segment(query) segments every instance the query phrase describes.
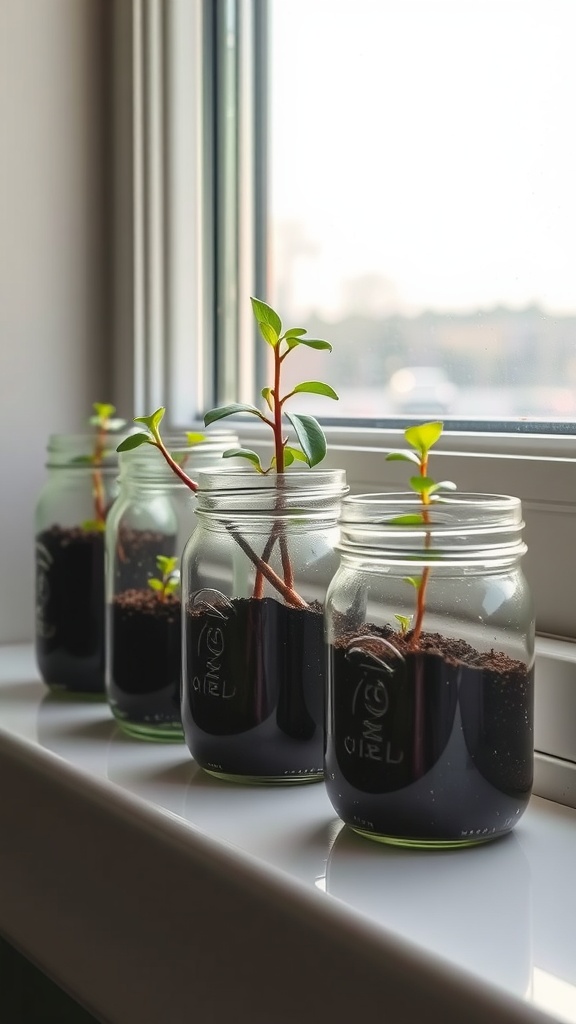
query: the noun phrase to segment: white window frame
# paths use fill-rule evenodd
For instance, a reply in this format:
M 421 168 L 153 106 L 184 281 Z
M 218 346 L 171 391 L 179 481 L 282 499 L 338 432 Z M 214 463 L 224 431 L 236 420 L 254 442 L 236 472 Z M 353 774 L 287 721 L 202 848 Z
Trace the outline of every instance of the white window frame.
M 115 158 L 115 399 L 117 406 L 147 412 L 161 405 L 180 411 L 172 420 L 195 419 L 203 409 L 222 401 L 251 399 L 256 362 L 249 305 L 237 303 L 237 295 L 258 294 L 258 248 L 254 239 L 256 166 L 252 144 L 254 84 L 241 75 L 235 81 L 243 101 L 243 120 L 221 138 L 212 133 L 204 104 L 215 101 L 205 82 L 209 73 L 223 96 L 228 75 L 237 75 L 243 63 L 249 67 L 253 44 L 250 19 L 253 3 L 263 4 L 265 0 L 221 0 L 217 6 L 202 0 L 131 0 L 114 6 Z M 528 548 L 525 565 L 537 607 L 536 732 L 536 792 L 576 806 L 576 436 L 497 432 L 446 431 L 435 454 L 438 477 L 456 480 L 461 491 L 512 493 L 522 499 Z M 352 493 L 406 488 L 401 464 L 384 462 L 386 452 L 402 444 L 402 429 L 354 426 L 328 427 L 329 454 L 326 465 L 344 467 Z M 206 14 L 215 8 L 236 27 L 237 51 L 215 69 L 206 58 Z M 224 219 L 215 218 L 214 191 L 220 188 L 213 157 L 217 146 L 226 148 L 239 182 Z M 251 422 L 237 425 L 244 443 L 269 445 L 269 439 Z M 225 372 L 216 373 L 215 339 L 218 333 L 226 358 Z M 218 249 L 226 259 L 215 259 Z

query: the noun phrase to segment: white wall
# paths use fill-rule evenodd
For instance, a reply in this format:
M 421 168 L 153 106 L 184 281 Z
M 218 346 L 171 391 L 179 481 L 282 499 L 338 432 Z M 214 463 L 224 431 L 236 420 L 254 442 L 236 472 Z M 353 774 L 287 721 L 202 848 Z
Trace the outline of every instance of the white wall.
M 100 0 L 0 0 L 0 517 L 0 643 L 31 639 L 33 631 L 33 509 L 44 475 L 44 452 L 47 433 L 79 430 L 89 414 L 93 401 L 107 401 L 110 336 L 108 213 L 109 152 L 104 117 L 110 93 L 108 57 L 109 4 Z

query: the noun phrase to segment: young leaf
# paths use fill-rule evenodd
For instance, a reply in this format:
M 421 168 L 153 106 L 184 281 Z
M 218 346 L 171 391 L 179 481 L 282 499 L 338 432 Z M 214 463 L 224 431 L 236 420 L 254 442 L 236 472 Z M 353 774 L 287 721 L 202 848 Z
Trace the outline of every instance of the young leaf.
M 416 465 L 420 465 L 420 460 L 415 452 L 398 452 L 394 451 L 386 455 L 386 461 L 402 461 L 415 463 Z
M 116 451 L 119 452 L 128 451 L 136 448 L 145 443 L 151 443 L 149 434 L 141 433 L 137 433 L 128 436 L 118 445 Z
M 176 557 L 160 555 L 156 557 L 156 563 L 158 568 L 165 576 L 168 575 L 176 569 L 178 561 Z
M 90 419 L 90 423 L 100 423 L 105 420 L 108 420 L 114 413 L 116 411 L 115 406 L 108 403 L 95 403 L 92 404 L 96 415 Z
M 154 591 L 164 591 L 164 584 L 161 579 L 153 578 L 148 579 L 148 584 Z
M 284 339 L 289 340 L 287 339 L 299 338 L 307 333 L 307 329 L 299 328 L 291 328 L 285 332 Z
M 414 589 L 418 590 L 421 586 L 422 580 L 421 578 L 409 577 L 403 577 L 403 581 L 411 585 Z
M 411 621 L 411 616 L 406 616 L 399 614 L 395 614 L 394 617 L 400 624 L 402 636 L 408 631 Z
M 222 458 L 228 458 L 237 457 L 246 459 L 254 465 L 258 472 L 263 474 L 266 472 L 263 468 L 258 454 L 251 450 L 240 448 L 235 449 L 230 449 L 224 452 Z
M 186 437 L 188 445 L 192 446 L 200 443 L 206 440 L 206 435 L 198 432 L 187 432 Z
M 271 411 L 273 411 L 273 389 L 270 387 L 264 387 L 261 392 L 262 397 L 263 397 Z
M 94 455 L 79 455 L 70 460 L 70 465 L 94 465 Z
M 316 381 L 307 381 L 296 385 L 293 389 L 293 393 L 311 393 L 323 395 L 338 401 L 338 395 L 330 386 L 324 383 Z
M 325 457 L 327 448 L 325 436 L 317 420 L 313 416 L 292 414 L 287 413 L 286 417 L 292 425 L 296 433 L 307 463 L 311 467 L 315 466 Z
M 158 431 L 159 426 L 165 414 L 165 407 L 160 407 L 149 416 L 135 417 L 134 422 L 139 423 L 143 423 L 150 431 L 154 436 Z
M 208 412 L 204 417 L 205 427 L 220 419 L 243 412 L 249 413 L 257 416 L 263 418 L 262 414 L 255 406 L 243 403 L 232 403 L 226 406 L 217 408 Z
M 419 493 L 429 493 L 434 486 L 434 482 L 430 477 L 414 476 L 410 478 L 410 485 L 413 490 Z
M 275 332 L 278 339 L 282 330 L 282 324 L 279 316 L 270 306 L 261 300 L 251 297 L 251 303 L 254 316 L 259 326 L 263 324 L 269 324 Z
M 388 520 L 386 520 L 386 525 L 400 526 L 417 525 L 422 525 L 425 521 L 423 515 L 419 513 L 415 514 L 410 514 L 398 516 Z
M 279 341 L 279 335 L 272 325 L 266 322 L 259 322 L 258 325 L 260 332 L 265 341 L 273 348 L 277 346 Z
M 314 339 L 309 339 L 302 337 L 298 338 L 291 336 L 290 338 L 286 337 L 287 344 L 289 349 L 293 349 L 298 345 L 304 345 L 316 350 L 323 350 L 332 351 L 332 345 L 324 340 Z
M 434 484 L 430 489 L 430 494 L 433 494 L 441 490 L 457 490 L 456 485 L 453 481 L 445 480 Z
M 407 428 L 404 433 L 405 438 L 407 442 L 424 456 L 425 456 L 441 435 L 443 430 L 443 422 L 434 421 Z
M 299 461 L 307 463 L 306 457 L 300 449 L 292 447 L 287 445 L 284 449 L 285 459 L 287 456 L 291 456 L 291 462 L 295 461 Z
M 180 581 L 178 577 L 173 577 L 167 581 L 164 588 L 164 592 L 166 596 L 174 593 L 180 585 Z
M 105 521 L 98 519 L 88 520 L 82 522 L 82 528 L 87 532 L 93 532 L 100 533 L 104 532 L 105 528 Z

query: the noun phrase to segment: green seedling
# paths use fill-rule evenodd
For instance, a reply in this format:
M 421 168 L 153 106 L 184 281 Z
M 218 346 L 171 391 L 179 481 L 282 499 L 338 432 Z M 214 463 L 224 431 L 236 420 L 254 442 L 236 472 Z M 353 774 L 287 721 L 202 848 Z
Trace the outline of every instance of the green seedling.
M 148 580 L 149 587 L 156 592 L 158 599 L 161 603 L 165 603 L 168 596 L 172 595 L 178 589 L 180 581 L 180 572 L 178 566 L 178 558 L 160 555 L 156 557 L 156 565 L 159 573 L 159 577 L 153 577 Z
M 108 403 L 93 403 L 94 413 L 88 421 L 90 426 L 95 427 L 94 445 L 92 452 L 88 455 L 78 457 L 74 462 L 92 466 L 92 493 L 94 505 L 94 517 L 82 523 L 83 530 L 95 532 L 104 532 L 107 509 L 105 489 L 101 469 L 102 464 L 107 454 L 108 435 L 122 428 L 125 424 L 125 420 L 114 417 L 115 407 Z
M 274 452 L 267 467 L 256 452 L 243 448 L 228 449 L 223 457 L 247 459 L 256 472 L 266 475 L 271 472 L 282 474 L 295 462 L 301 462 L 311 467 L 318 465 L 326 455 L 326 438 L 318 421 L 312 416 L 285 412 L 285 405 L 294 395 L 304 393 L 319 394 L 337 401 L 338 395 L 329 385 L 318 381 L 305 381 L 296 385 L 283 394 L 281 382 L 282 370 L 285 359 L 301 346 L 319 350 L 331 351 L 332 346 L 325 340 L 306 338 L 307 330 L 303 328 L 290 328 L 284 331 L 279 315 L 268 305 L 259 299 L 251 298 L 252 309 L 260 334 L 273 353 L 273 383 L 261 392 L 266 407 L 265 412 L 250 404 L 234 403 L 216 408 L 205 415 L 204 422 L 207 426 L 224 418 L 243 413 L 255 416 L 273 431 Z M 294 590 L 293 574 L 284 534 L 280 527 L 273 529 L 261 557 L 257 555 L 242 536 L 230 528 L 230 533 L 257 569 L 254 597 L 262 597 L 265 578 L 290 604 L 300 607 L 307 605 Z M 199 485 L 189 477 L 167 449 L 161 437 L 160 425 L 166 411 L 162 406 L 149 416 L 138 417 L 133 421 L 143 425 L 145 429 L 126 438 L 118 447 L 119 452 L 131 450 L 143 444 L 151 444 L 157 448 L 179 478 L 195 492 Z M 277 539 L 281 546 L 283 579 L 267 564 Z M 293 430 L 295 439 L 291 441 L 284 425 L 284 418 Z
M 428 463 L 430 450 L 439 439 L 443 431 L 443 422 L 434 421 L 405 429 L 404 436 L 412 450 L 391 452 L 386 457 L 388 461 L 403 461 L 418 466 L 418 474 L 410 478 L 410 487 L 420 497 L 421 511 L 417 513 L 395 517 L 389 524 L 400 526 L 418 526 L 430 524 L 430 507 L 434 502 L 441 501 L 440 492 L 448 490 L 456 490 L 456 485 L 451 481 L 435 482 L 428 474 Z M 417 646 L 421 634 L 426 605 L 426 593 L 431 567 L 425 566 L 421 577 L 405 577 L 405 582 L 414 588 L 417 594 L 415 619 L 411 637 L 412 646 Z M 400 624 L 401 634 L 406 636 L 411 620 L 397 614 L 395 617 Z M 429 549 L 431 542 L 431 533 L 427 531 L 425 535 L 425 549 Z
M 260 334 L 273 353 L 273 384 L 263 388 L 261 394 L 268 409 L 265 413 L 252 404 L 234 403 L 214 409 L 205 416 L 206 425 L 239 413 L 247 413 L 254 416 L 271 428 L 274 440 L 274 453 L 268 466 L 264 468 L 257 453 L 248 449 L 231 449 L 224 453 L 224 457 L 240 457 L 248 460 L 259 473 L 267 474 L 272 470 L 280 474 L 295 461 L 300 461 L 312 467 L 320 463 L 326 455 L 326 439 L 319 422 L 312 416 L 285 412 L 285 405 L 294 395 L 304 393 L 317 394 L 336 400 L 338 396 L 332 387 L 320 381 L 307 381 L 299 383 L 283 395 L 280 381 L 284 361 L 301 346 L 330 352 L 333 348 L 327 341 L 305 337 L 307 330 L 303 328 L 290 328 L 284 331 L 279 315 L 266 303 L 255 298 L 251 298 L 252 309 Z M 290 443 L 284 431 L 284 416 L 296 434 L 296 442 Z

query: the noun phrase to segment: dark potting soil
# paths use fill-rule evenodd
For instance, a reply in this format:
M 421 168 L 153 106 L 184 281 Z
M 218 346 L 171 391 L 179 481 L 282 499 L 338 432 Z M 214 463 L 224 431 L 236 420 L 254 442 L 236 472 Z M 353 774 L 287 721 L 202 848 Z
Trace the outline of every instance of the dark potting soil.
M 306 609 L 288 607 L 271 598 L 252 599 L 217 599 L 212 606 L 196 604 L 187 608 L 182 712 L 185 737 L 193 757 L 202 768 L 219 775 L 253 781 L 288 782 L 315 780 L 322 778 L 325 657 L 322 607 L 316 603 Z
M 150 732 L 167 727 L 178 732 L 182 738 L 180 708 L 181 674 L 181 603 L 175 595 L 168 595 L 162 602 L 153 590 L 131 589 L 116 595 L 108 610 L 109 648 L 110 669 L 107 690 L 108 698 L 115 716 L 125 723 L 150 727 Z
M 171 557 L 176 549 L 176 535 L 150 530 L 138 530 L 131 528 L 121 527 L 117 533 L 114 588 L 116 593 L 146 586 L 148 579 L 159 575 L 156 560 L 159 555 Z
M 328 794 L 339 815 L 353 827 L 368 834 L 434 841 L 477 841 L 508 831 L 518 820 L 529 800 L 533 774 L 533 670 L 499 651 L 478 652 L 465 641 L 447 638 L 437 633 L 422 633 L 416 651 L 410 647 L 410 634 L 403 638 L 392 629 L 366 624 L 347 633 L 343 631 L 329 651 L 330 701 L 327 726 L 326 777 Z
M 104 536 L 102 532 L 85 530 L 81 527 L 65 528 L 55 525 L 36 536 L 36 658 L 41 677 L 51 689 L 80 693 L 104 694 Z

